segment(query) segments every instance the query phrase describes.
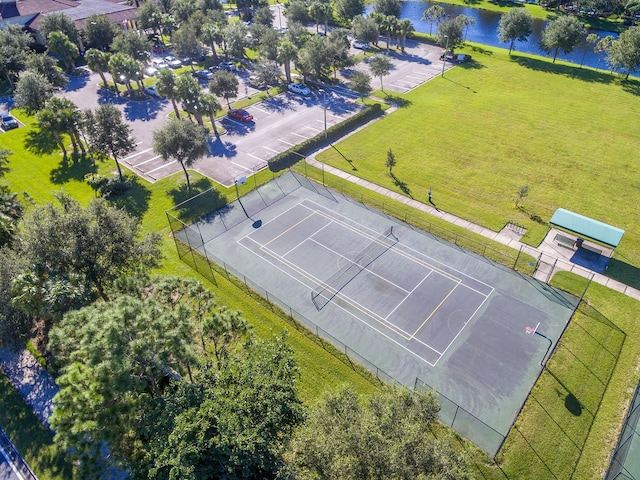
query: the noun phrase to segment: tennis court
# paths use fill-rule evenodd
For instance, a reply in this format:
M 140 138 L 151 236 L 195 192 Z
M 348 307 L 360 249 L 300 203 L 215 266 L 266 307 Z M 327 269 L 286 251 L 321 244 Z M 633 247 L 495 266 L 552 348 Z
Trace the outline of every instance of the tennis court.
M 422 253 L 402 245 L 391 231 L 376 232 L 349 219 L 336 214 L 314 202 L 304 200 L 239 240 L 241 245 L 310 290 L 310 299 L 319 311 L 332 301 L 354 318 L 400 345 L 408 351 L 434 367 L 494 289 L 482 282 L 446 266 Z
M 398 383 L 412 387 L 427 385 L 437 390 L 442 404 L 441 419 L 493 455 L 500 445 L 537 378 L 547 356 L 568 323 L 578 300 L 545 284 L 469 252 L 290 172 L 247 194 L 237 201 L 174 233 L 224 267 L 365 366 L 374 365 Z

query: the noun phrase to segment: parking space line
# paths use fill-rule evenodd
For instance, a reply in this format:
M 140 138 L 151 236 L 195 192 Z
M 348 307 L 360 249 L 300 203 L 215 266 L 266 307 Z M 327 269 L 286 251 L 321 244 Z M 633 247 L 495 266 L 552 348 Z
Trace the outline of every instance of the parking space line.
M 247 153 L 247 155 L 253 158 L 258 160 L 265 161 L 265 160 L 250 153 Z
M 310 138 L 310 137 L 300 134 L 296 132 L 291 132 L 292 134 L 300 137 L 306 139 Z
M 252 110 L 256 110 L 261 112 L 264 113 L 268 113 L 266 114 L 270 113 L 269 111 L 265 110 L 259 108 L 254 105 L 252 106 L 251 107 Z
M 263 145 L 262 147 L 274 153 L 280 153 L 279 151 Z
M 286 144 L 290 146 L 295 146 L 295 144 L 288 142 L 279 138 L 278 137 L 278 141 L 279 141 Z
M 156 155 L 158 156 L 155 156 L 150 159 L 144 161 L 140 163 L 133 165 L 134 167 L 138 167 L 145 164 L 153 161 L 159 158 L 161 158 L 161 155 Z
M 139 152 L 137 152 L 123 159 L 123 161 L 126 161 L 132 158 L 152 150 L 152 148 L 148 148 Z M 140 145 L 142 143 L 139 143 L 136 145 Z
M 304 126 L 304 128 L 306 128 L 315 131 L 313 132 L 318 132 L 322 130 L 315 128 L 314 128 L 310 126 Z
M 249 172 L 253 171 L 249 168 L 243 165 L 237 163 L 233 161 L 229 162 Z
M 144 174 L 148 175 L 168 166 L 173 165 L 171 164 L 177 163 L 177 160 L 173 160 L 173 161 L 166 163 L 161 166 L 149 171 L 144 172 Z

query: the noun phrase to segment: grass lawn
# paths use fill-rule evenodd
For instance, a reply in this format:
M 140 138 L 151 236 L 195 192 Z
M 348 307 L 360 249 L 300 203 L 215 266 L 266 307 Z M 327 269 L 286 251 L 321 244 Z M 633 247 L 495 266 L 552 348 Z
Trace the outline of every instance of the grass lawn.
M 640 105 L 637 101 L 640 85 L 637 79 L 624 82 L 606 73 L 552 63 L 544 59 L 518 54 L 510 58 L 504 49 L 470 48 L 474 61 L 455 68 L 407 94 L 386 93 L 403 102 L 403 107 L 319 155 L 319 160 L 425 202 L 428 188 L 433 187 L 433 200 L 438 208 L 498 231 L 510 220 L 525 225 L 528 231 L 523 240 L 536 246 L 548 231 L 546 222 L 557 208 L 563 207 L 625 229 L 626 233 L 606 274 L 640 287 L 640 214 L 635 204 L 640 167 L 634 159 L 640 145 Z M 398 160 L 391 177 L 387 172 L 385 162 L 390 147 Z M 524 185 L 529 185 L 529 195 L 518 209 L 515 205 L 516 193 Z

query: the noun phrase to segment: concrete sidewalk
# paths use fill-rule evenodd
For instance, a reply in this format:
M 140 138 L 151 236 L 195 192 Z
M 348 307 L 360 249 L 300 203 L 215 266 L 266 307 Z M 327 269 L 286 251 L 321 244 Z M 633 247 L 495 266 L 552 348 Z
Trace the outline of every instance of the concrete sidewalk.
M 423 203 L 363 179 L 344 171 L 319 162 L 315 157 L 319 150 L 306 158 L 308 164 L 352 183 L 380 194 L 446 221 L 452 224 L 532 256 L 539 261 L 539 267 L 534 274 L 534 278 L 547 282 L 556 271 L 568 271 L 587 278 L 592 277 L 592 281 L 608 287 L 635 299 L 640 301 L 640 290 L 636 289 L 598 273 L 591 271 L 572 263 L 570 259 L 574 251 L 566 248 L 559 248 L 552 240 L 556 232 L 550 231 L 543 242 L 536 248 L 519 241 L 521 235 L 506 228 L 499 232 L 494 231 L 442 211 L 431 205 Z

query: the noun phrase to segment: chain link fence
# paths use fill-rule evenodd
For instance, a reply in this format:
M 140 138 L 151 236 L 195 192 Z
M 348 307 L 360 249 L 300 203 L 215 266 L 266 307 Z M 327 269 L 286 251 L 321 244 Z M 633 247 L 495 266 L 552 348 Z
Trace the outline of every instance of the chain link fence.
M 37 480 L 37 478 L 28 465 L 19 454 L 17 450 L 9 438 L 0 427 L 0 447 L 8 459 L 24 480 Z
M 640 441 L 640 432 L 637 430 L 640 423 L 640 382 L 636 387 L 629 411 L 625 420 L 623 429 L 618 441 L 617 445 L 613 453 L 607 474 L 606 480 L 621 480 L 626 479 L 633 480 L 638 478 L 640 462 L 637 458 L 629 458 L 629 452 L 633 443 L 636 442 L 636 450 L 639 450 L 638 444 Z M 628 460 L 634 462 L 635 467 L 631 468 L 636 471 L 631 471 L 627 462 Z

